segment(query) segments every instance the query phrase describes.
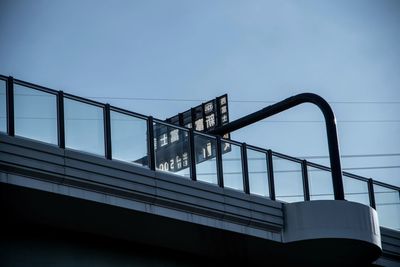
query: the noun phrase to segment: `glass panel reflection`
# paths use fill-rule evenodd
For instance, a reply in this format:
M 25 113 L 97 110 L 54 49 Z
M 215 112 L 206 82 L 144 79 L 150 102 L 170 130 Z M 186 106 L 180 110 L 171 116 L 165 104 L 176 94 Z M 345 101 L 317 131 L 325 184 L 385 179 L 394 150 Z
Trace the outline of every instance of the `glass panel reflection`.
M 147 120 L 133 116 L 124 114 L 119 112 L 111 111 L 110 115 L 111 121 L 111 136 L 112 154 L 112 158 L 144 166 L 148 166 L 147 151 Z
M 345 175 L 343 175 L 343 183 L 345 195 L 345 199 L 349 201 L 357 202 L 366 205 L 370 205 L 368 189 L 368 183 L 363 181 L 352 178 Z
M 215 184 L 218 184 L 217 174 L 216 155 L 216 139 L 214 138 L 198 134 L 194 134 L 194 145 L 196 155 L 195 156 L 197 180 Z
M 308 166 L 308 175 L 310 195 L 310 200 L 334 199 L 333 189 L 332 178 L 331 172 L 327 171 L 321 169 Z
M 286 202 L 293 202 L 304 201 L 303 185 L 302 178 L 301 164 L 296 162 L 291 161 L 273 156 L 273 163 L 274 177 L 275 187 L 276 199 Z
M 66 147 L 91 153 L 104 156 L 105 155 L 104 140 L 103 108 L 67 98 L 64 98 L 65 135 L 65 141 Z
M 381 226 L 398 230 L 400 230 L 400 192 L 396 190 L 381 186 L 375 185 L 374 183 L 374 188 L 376 207 L 377 213 L 378 211 L 379 222 Z
M 183 129 L 160 123 L 154 123 L 154 136 L 155 156 L 156 170 L 159 170 L 173 173 L 185 177 L 190 178 L 190 167 L 189 138 L 188 131 Z
M 242 161 L 241 151 L 241 147 L 235 144 L 230 144 L 232 143 L 222 141 L 221 144 L 223 171 L 223 175 L 224 187 L 230 188 L 243 191 L 244 186 L 243 185 Z
M 7 127 L 6 112 L 6 81 L 2 80 L 0 80 L 0 131 L 5 132 L 7 131 Z
M 268 175 L 267 168 L 266 153 L 261 152 L 250 149 L 247 149 L 248 166 L 249 174 L 249 181 L 250 193 L 267 197 L 269 197 L 269 192 Z
M 53 144 L 58 144 L 57 125 L 57 104 L 56 95 L 51 94 L 16 84 L 14 84 L 14 99 L 15 133 L 16 135 L 34 139 L 40 141 Z

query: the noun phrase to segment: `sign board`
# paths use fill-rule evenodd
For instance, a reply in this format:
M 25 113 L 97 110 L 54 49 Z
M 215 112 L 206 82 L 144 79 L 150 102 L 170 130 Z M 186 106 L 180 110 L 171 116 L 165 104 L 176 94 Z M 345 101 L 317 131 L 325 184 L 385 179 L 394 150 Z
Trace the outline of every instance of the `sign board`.
M 226 94 L 221 96 L 197 106 L 170 118 L 166 119 L 166 122 L 188 128 L 193 128 L 197 131 L 206 133 L 216 128 L 229 123 L 228 106 L 228 98 Z
M 154 138 L 156 162 L 156 168 L 159 169 L 172 172 L 177 172 L 190 167 L 189 150 L 189 140 L 188 131 L 183 130 L 162 124 L 154 124 Z M 208 101 L 170 118 L 164 120 L 168 123 L 188 128 L 192 128 L 197 131 L 207 133 L 216 128 L 229 123 L 228 106 L 228 99 L 226 94 L 209 101 Z M 216 143 L 214 139 L 207 138 L 207 136 L 195 135 L 195 152 L 196 162 L 200 163 L 216 156 Z M 226 143 L 222 149 L 223 153 L 230 151 L 230 145 Z M 225 134 L 224 138 L 229 139 L 229 134 Z

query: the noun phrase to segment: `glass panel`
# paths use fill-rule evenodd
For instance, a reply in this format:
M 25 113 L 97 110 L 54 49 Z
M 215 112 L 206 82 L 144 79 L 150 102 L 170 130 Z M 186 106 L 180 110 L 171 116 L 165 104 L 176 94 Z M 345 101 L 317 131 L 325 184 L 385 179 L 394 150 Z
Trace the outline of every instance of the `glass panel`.
M 58 144 L 57 125 L 57 102 L 56 95 L 51 94 L 16 84 L 14 84 L 14 99 L 15 133 L 16 135 L 34 139 L 36 140 L 54 144 Z
M 194 136 L 195 154 L 197 180 L 211 183 L 218 184 L 217 174 L 216 157 L 216 139 L 211 137 L 203 136 L 204 135 L 195 134 Z
M 87 152 L 104 156 L 105 155 L 104 140 L 103 108 L 67 98 L 64 98 L 65 135 L 65 139 L 66 147 Z
M 310 200 L 334 199 L 332 179 L 331 172 L 316 168 L 308 166 L 307 171 L 308 169 L 308 175 L 310 195 Z
M 374 188 L 376 207 L 378 213 L 379 221 L 380 225 L 384 227 L 400 230 L 400 195 L 399 191 L 384 187 L 380 186 L 374 184 Z
M 343 182 L 345 195 L 345 199 L 349 201 L 357 202 L 366 205 L 370 205 L 368 189 L 368 183 L 363 181 L 352 178 L 344 175 L 343 178 Z
M 269 197 L 268 171 L 267 168 L 266 153 L 261 152 L 250 149 L 247 149 L 248 166 L 249 174 L 249 181 L 250 193 L 253 194 Z
M 296 162 L 291 161 L 273 156 L 273 163 L 274 177 L 275 187 L 276 199 L 286 202 L 293 202 L 304 201 L 303 185 L 302 178 L 301 164 Z
M 6 122 L 7 124 L 6 117 L 6 81 L 2 80 L 0 80 L 0 131 L 5 132 L 7 131 L 7 127 Z
M 241 147 L 237 145 L 222 141 L 221 144 L 223 171 L 223 175 L 224 187 L 235 189 L 243 191 L 243 181 L 242 164 Z
M 188 131 L 178 128 L 159 123 L 154 123 L 155 153 L 156 170 L 166 171 L 186 177 L 190 178 L 190 170 L 189 143 L 189 138 Z
M 144 166 L 148 166 L 147 151 L 147 120 L 133 116 L 113 111 L 111 111 L 111 136 L 112 154 L 112 158 Z

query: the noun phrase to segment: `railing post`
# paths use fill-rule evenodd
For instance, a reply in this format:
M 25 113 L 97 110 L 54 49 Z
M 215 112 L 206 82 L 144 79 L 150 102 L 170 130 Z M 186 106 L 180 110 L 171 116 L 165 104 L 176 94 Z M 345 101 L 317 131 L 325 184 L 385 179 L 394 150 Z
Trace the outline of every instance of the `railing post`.
M 7 80 L 6 100 L 7 118 L 7 131 L 8 135 L 13 136 L 15 135 L 14 113 L 14 80 L 12 76 L 9 76 Z
M 155 170 L 155 153 L 154 138 L 154 134 L 153 117 L 151 116 L 149 116 L 147 122 L 148 122 L 147 127 L 148 135 L 148 161 L 149 167 L 151 170 Z
M 223 188 L 224 187 L 223 174 L 223 170 L 222 155 L 221 138 L 222 137 L 218 136 L 216 138 L 216 157 L 217 173 L 218 185 Z
M 196 130 L 195 119 L 196 121 L 195 110 L 194 108 L 193 108 L 190 109 L 191 119 L 192 129 Z
M 306 160 L 302 160 L 301 166 L 302 170 L 303 186 L 304 195 L 304 199 L 305 201 L 309 201 L 310 199 L 309 182 L 308 175 L 307 165 L 307 161 Z
M 247 145 L 246 143 L 242 143 L 241 149 L 242 161 L 243 180 L 244 191 L 246 194 L 250 194 L 249 177 L 248 163 L 247 152 Z
M 64 149 L 65 147 L 65 128 L 64 105 L 64 95 L 63 91 L 60 90 L 57 95 L 57 119 L 58 139 L 58 143 L 59 147 Z
M 269 189 L 270 199 L 272 200 L 276 200 L 275 191 L 274 178 L 273 165 L 272 152 L 271 150 L 267 150 L 267 161 L 268 175 Z
M 368 191 L 369 195 L 370 205 L 372 208 L 376 209 L 375 195 L 374 193 L 373 180 L 374 179 L 370 178 L 368 180 Z
M 190 130 L 189 128 L 189 150 L 190 168 L 190 175 L 192 180 L 195 181 L 197 180 L 196 167 L 196 154 L 195 149 L 194 132 L 192 127 Z
M 184 127 L 183 113 L 178 113 L 179 126 Z
M 205 117 L 206 119 L 205 112 L 205 104 L 203 103 L 201 104 L 202 108 L 202 112 L 203 124 L 204 133 L 207 129 L 206 121 Z
M 112 153 L 111 134 L 111 114 L 110 105 L 108 104 L 106 104 L 104 108 L 104 119 L 105 139 L 105 153 L 106 159 L 112 160 Z

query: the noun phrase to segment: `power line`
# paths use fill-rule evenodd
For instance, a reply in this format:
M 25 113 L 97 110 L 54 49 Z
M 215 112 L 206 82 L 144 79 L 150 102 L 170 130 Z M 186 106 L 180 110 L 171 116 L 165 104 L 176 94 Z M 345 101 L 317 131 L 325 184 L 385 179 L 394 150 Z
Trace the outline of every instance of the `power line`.
M 259 122 L 263 123 L 325 123 L 325 121 L 319 120 L 264 120 Z M 396 123 L 400 122 L 400 120 L 338 120 L 337 123 Z
M 400 166 L 374 166 L 372 167 L 356 167 L 346 168 L 342 168 L 342 170 L 353 170 L 372 169 L 381 169 L 396 168 L 400 168 Z M 274 173 L 301 173 L 301 169 L 299 168 L 300 169 L 284 170 L 274 170 Z M 249 171 L 249 174 L 261 174 L 266 173 L 266 171 Z M 242 172 L 227 172 L 223 174 L 231 175 L 235 175 L 242 174 Z M 312 172 L 322 171 L 329 172 L 321 169 L 314 169 L 316 168 L 307 171 Z M 210 175 L 214 173 L 212 173 L 208 173 L 209 176 Z M 203 174 L 203 175 L 207 175 L 208 174 Z
M 395 169 L 400 168 L 400 165 L 394 165 L 390 166 L 372 166 L 352 167 L 343 167 L 342 169 L 343 171 L 352 170 L 364 170 L 383 169 Z M 299 169 L 297 170 L 274 170 L 274 172 L 300 172 L 301 170 Z M 238 159 L 233 158 L 229 159 L 225 159 L 222 161 L 241 161 L 241 159 Z M 309 166 L 315 169 L 309 170 L 310 171 L 325 171 L 325 170 L 313 167 L 314 166 Z M 248 160 L 265 160 L 267 159 L 261 158 L 249 158 Z M 255 173 L 259 173 L 257 172 L 252 172 Z M 297 162 L 292 162 L 295 163 Z
M 342 170 L 362 170 L 366 169 L 364 170 L 379 169 L 387 169 L 400 168 L 400 166 L 373 166 L 371 167 L 356 167 L 342 168 Z
M 347 155 L 343 155 L 340 157 L 345 158 L 352 158 L 375 157 L 393 157 L 400 156 L 400 153 L 385 153 L 383 154 L 365 154 Z M 393 165 L 389 166 L 373 166 L 351 167 L 343 167 L 342 169 L 343 171 L 350 170 L 362 170 L 385 169 L 395 169 L 400 168 L 400 165 Z M 297 157 L 295 158 L 312 159 L 325 158 L 329 158 L 329 156 L 308 156 L 306 157 Z M 273 171 L 279 173 L 292 172 L 300 172 L 301 170 L 299 169 L 297 170 L 275 170 Z M 249 161 L 259 160 L 264 161 L 266 160 L 266 157 L 259 157 L 255 158 L 253 157 L 249 157 L 248 160 Z M 225 158 L 227 159 L 223 159 L 223 161 L 240 161 L 243 159 L 241 158 Z M 309 166 L 315 169 L 309 169 L 309 171 L 324 171 L 326 170 L 316 168 L 312 166 Z M 263 173 L 263 171 L 254 171 L 248 173 L 252 173 L 256 174 L 259 173 Z M 286 160 L 281 158 L 277 157 L 276 156 L 275 160 Z M 228 173 L 231 174 L 240 174 L 238 173 Z M 297 163 L 295 162 L 293 161 L 293 163 Z M 264 152 L 259 152 L 262 153 Z
M 158 98 L 136 97 L 112 97 L 102 96 L 104 97 L 98 96 L 86 96 L 86 98 L 99 99 L 105 99 L 126 100 L 149 101 L 158 101 L 181 102 L 204 102 L 209 100 L 203 99 L 196 99 L 174 98 Z M 400 101 L 328 101 L 329 103 L 336 104 L 400 104 Z M 276 103 L 280 101 L 252 100 L 229 100 L 229 102 L 236 103 L 264 103 L 271 104 Z
M 86 96 L 83 98 L 98 99 L 107 99 L 122 100 L 145 101 L 155 101 L 178 102 L 205 102 L 210 100 L 208 99 L 196 99 L 174 98 L 160 98 L 138 97 L 123 97 L 101 96 Z M 335 104 L 400 104 L 400 101 L 328 101 L 328 103 Z M 279 102 L 280 100 L 271 101 L 263 100 L 234 100 L 230 99 L 229 102 L 236 103 L 262 103 L 271 104 Z M 33 94 L 14 94 L 17 96 L 24 96 L 45 97 L 54 97 L 53 95 Z M 0 93 L 0 95 L 4 95 L 4 93 Z
M 367 157 L 385 157 L 400 156 L 400 153 L 385 153 L 381 154 L 361 154 L 345 155 L 341 155 L 341 158 L 350 158 Z M 329 158 L 329 156 L 299 156 L 295 158 L 312 159 L 325 158 Z
M 354 158 L 373 157 L 393 157 L 400 156 L 400 153 L 385 153 L 381 154 L 363 154 L 345 155 L 341 155 L 341 158 Z M 294 156 L 294 158 L 305 159 L 314 159 L 325 158 L 329 158 L 329 156 Z M 253 157 L 249 157 L 248 160 L 265 160 L 265 158 L 263 157 L 256 157 L 258 158 Z M 223 160 L 227 161 L 237 161 L 242 159 L 240 158 L 228 158 Z M 275 159 L 279 160 L 282 159 L 278 157 Z M 264 152 L 260 152 L 258 153 L 262 153 Z
M 339 120 L 341 121 L 337 121 L 337 123 L 400 123 L 400 120 Z M 325 121 L 319 120 L 272 120 L 266 121 L 268 120 L 259 121 L 262 123 L 325 123 Z M 42 120 L 50 119 L 54 119 L 56 118 L 48 117 L 23 117 L 19 116 L 15 118 L 18 119 L 44 119 Z M 93 120 L 93 118 L 87 118 L 89 119 L 81 118 L 74 118 L 74 120 Z M 0 118 L 5 118 L 5 116 L 0 116 Z M 115 120 L 124 120 L 122 119 L 112 119 Z

